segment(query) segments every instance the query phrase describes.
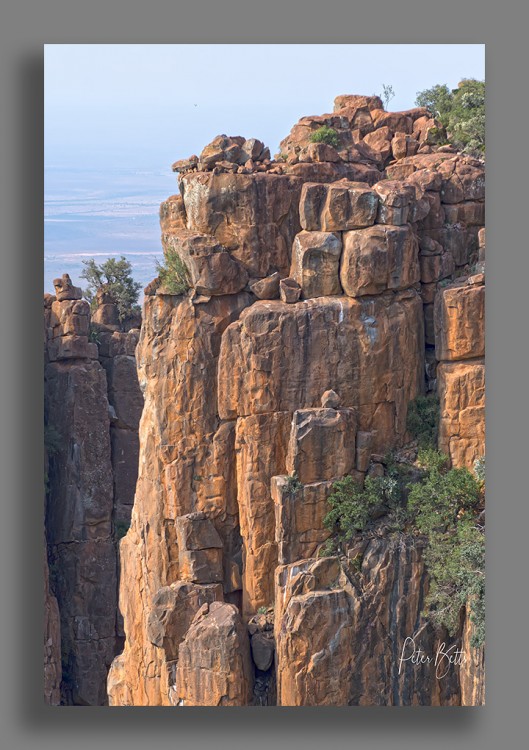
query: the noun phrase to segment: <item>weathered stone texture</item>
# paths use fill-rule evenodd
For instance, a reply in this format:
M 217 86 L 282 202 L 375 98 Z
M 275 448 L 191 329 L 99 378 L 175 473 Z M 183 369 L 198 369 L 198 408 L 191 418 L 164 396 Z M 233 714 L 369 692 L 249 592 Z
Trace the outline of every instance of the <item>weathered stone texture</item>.
M 485 367 L 483 359 L 474 361 L 444 362 L 437 364 L 437 378 L 440 406 L 439 449 L 449 455 L 454 466 L 465 466 L 472 468 L 476 459 L 485 455 Z
M 184 641 L 180 644 L 175 688 L 177 705 L 188 706 L 248 706 L 251 700 L 253 679 L 248 632 L 240 617 L 237 607 L 225 603 L 215 602 L 210 604 L 204 604 L 196 615 Z

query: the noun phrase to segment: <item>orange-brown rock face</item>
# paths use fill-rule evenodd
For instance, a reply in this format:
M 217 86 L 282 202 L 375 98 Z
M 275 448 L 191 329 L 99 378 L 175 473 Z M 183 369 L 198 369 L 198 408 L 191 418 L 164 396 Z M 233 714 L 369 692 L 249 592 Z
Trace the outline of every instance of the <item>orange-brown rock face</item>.
M 208 172 L 186 174 L 180 179 L 189 230 L 213 236 L 240 264 L 251 276 L 262 277 L 275 270 L 287 274 L 290 266 L 291 249 L 294 236 L 300 231 L 298 208 L 301 180 L 290 176 L 258 174 L 217 174 Z
M 217 361 L 222 333 L 249 302 L 249 294 L 214 297 L 208 303 L 194 305 L 188 297 L 146 296 L 141 336 L 137 351 L 140 384 L 144 388 L 145 403 L 141 421 L 139 474 L 131 528 L 120 545 L 121 575 L 120 605 L 127 637 L 124 654 L 115 663 L 109 678 L 109 698 L 112 705 L 169 705 L 169 677 L 165 651 L 149 640 L 148 623 L 158 591 L 181 580 L 179 551 L 176 526 L 178 517 L 198 511 L 206 512 L 220 535 L 224 547 L 225 591 L 227 595 L 241 586 L 236 556 L 240 553 L 234 467 L 227 456 L 233 456 L 234 424 L 218 422 L 216 390 Z
M 409 637 L 431 652 L 444 634 L 433 629 L 421 616 L 428 584 L 419 542 L 414 546 L 399 536 L 365 539 L 354 558 L 317 558 L 331 531 L 325 525 L 329 497 L 337 478 L 384 475 L 384 454 L 407 444 L 406 416 L 409 402 L 427 388 L 443 387 L 441 427 L 454 463 L 472 461 L 475 405 L 455 369 L 480 365 L 473 328 L 447 309 L 443 281 L 466 274 L 476 259 L 483 212 L 483 163 L 436 147 L 435 132 L 441 126 L 422 109 L 387 114 L 377 97 L 339 96 L 333 114 L 301 119 L 281 145 L 281 157 L 274 161 L 260 140 L 220 135 L 199 154 L 176 163 L 181 194 L 164 202 L 160 213 L 164 251 L 175 251 L 188 270 L 189 291 L 170 296 L 154 282 L 146 290 L 143 325 L 136 356 L 145 403 L 141 419 L 139 471 L 131 528 L 120 545 L 121 570 L 120 601 L 126 637 L 124 652 L 114 660 L 108 679 L 110 705 L 271 705 L 284 705 L 456 705 L 462 702 L 458 668 L 441 678 L 430 665 L 398 661 Z M 463 317 L 472 319 L 479 306 L 478 278 L 464 285 Z M 314 142 L 314 134 L 324 125 L 335 130 L 334 144 Z M 462 354 L 466 337 L 473 348 Z M 455 357 L 445 354 L 456 341 Z
M 353 297 L 380 293 L 388 289 L 405 289 L 419 281 L 418 248 L 416 236 L 409 225 L 399 226 L 378 225 L 362 230 L 357 230 L 344 233 L 344 249 L 341 262 L 340 279 L 345 293 Z
M 243 416 L 318 407 L 324 392 L 332 388 L 340 395 L 344 407 L 357 407 L 360 429 L 379 431 L 376 443 L 383 452 L 393 440 L 404 434 L 406 405 L 419 391 L 422 378 L 422 319 L 418 295 L 412 291 L 354 299 L 347 297 L 324 297 L 290 305 L 277 301 L 260 301 L 251 306 L 223 336 L 219 364 L 219 413 L 224 420 Z
M 438 364 L 437 373 L 441 415 L 439 435 L 439 449 L 451 457 L 453 466 L 465 466 L 472 468 L 476 459 L 485 455 L 485 365 L 483 359 L 473 361 L 443 362 Z
M 484 326 L 484 309 L 485 289 L 484 285 L 469 285 L 467 281 L 443 290 L 436 296 L 435 309 L 435 325 L 436 357 L 442 361 L 450 361 L 470 359 L 484 356 L 485 349 Z
M 484 324 L 484 301 L 485 297 L 484 274 L 468 278 L 439 291 L 435 301 L 435 336 L 436 356 L 440 361 L 437 367 L 437 380 L 441 411 L 439 434 L 439 448 L 449 456 L 454 466 L 465 466 L 472 468 L 475 460 L 485 455 L 485 366 L 483 358 L 485 347 Z
M 485 648 L 482 646 L 477 648 L 471 645 L 471 639 L 473 627 L 469 616 L 466 614 L 463 624 L 462 645 L 464 660 L 460 670 L 461 700 L 461 706 L 477 706 L 485 704 Z
M 217 602 L 203 605 L 195 617 L 179 650 L 175 692 L 177 705 L 188 706 L 247 706 L 251 701 L 253 679 L 248 632 L 242 621 L 237 607 L 230 604 Z
M 278 705 L 459 705 L 459 684 L 457 670 L 441 669 L 436 677 L 434 664 L 411 664 L 411 640 L 427 654 L 434 656 L 444 640 L 448 649 L 452 644 L 442 632 L 436 632 L 420 617 L 428 581 L 419 547 L 393 544 L 387 538 L 371 541 L 364 551 L 360 570 L 356 574 L 341 568 L 338 558 L 303 560 L 278 568 L 276 575 L 276 637 L 278 668 Z

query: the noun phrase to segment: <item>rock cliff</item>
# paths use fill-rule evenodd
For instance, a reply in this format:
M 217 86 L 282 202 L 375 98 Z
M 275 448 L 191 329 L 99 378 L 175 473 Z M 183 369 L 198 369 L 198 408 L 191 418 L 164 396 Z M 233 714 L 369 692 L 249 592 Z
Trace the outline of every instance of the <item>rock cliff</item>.
M 385 113 L 379 97 L 337 96 L 333 114 L 302 118 L 282 142 L 275 160 L 261 141 L 220 135 L 197 156 L 175 162 L 179 191 L 160 206 L 161 239 L 167 262 L 177 260 L 179 290 L 172 294 L 161 277 L 146 287 L 141 330 L 134 356 L 134 335 L 109 331 L 111 315 L 102 309 L 98 353 L 83 341 L 82 302 L 70 301 L 72 324 L 48 342 L 50 402 L 58 402 L 57 370 L 66 369 L 71 384 L 77 367 L 84 368 L 84 399 L 94 393 L 99 428 L 89 431 L 94 451 L 98 449 L 97 503 L 83 501 L 83 488 L 66 504 L 57 486 L 50 487 L 55 509 L 48 513 L 48 544 L 53 553 L 71 542 L 112 544 L 112 518 L 126 518 L 136 484 L 130 528 L 119 544 L 119 604 L 125 635 L 123 650 L 112 662 L 107 683 L 109 705 L 474 705 L 484 701 L 484 652 L 471 646 L 472 623 L 462 609 L 460 630 L 452 637 L 425 617 L 424 604 L 431 584 L 423 556 L 424 539 L 390 531 L 382 507 L 372 534 L 356 536 L 341 554 L 320 556 L 331 532 L 324 522 L 334 482 L 349 475 L 361 485 L 367 477 L 386 476 L 389 453 L 412 463 L 417 452 L 407 422 L 409 404 L 426 392 L 438 392 L 440 403 L 439 444 L 454 466 L 472 466 L 484 453 L 484 163 L 439 143 L 443 128 L 424 109 Z M 432 654 L 440 643 L 465 655 L 444 673 L 431 662 L 413 662 L 407 651 L 411 640 Z M 55 590 L 59 603 L 76 590 L 82 566 Z M 100 676 L 120 645 L 119 626 L 114 623 L 109 652 L 100 657 Z M 77 649 L 66 600 L 63 644 Z M 62 487 L 66 487 L 72 459 L 64 457 Z M 89 473 L 91 461 L 81 456 L 75 470 Z M 69 416 L 67 433 L 75 440 L 76 419 Z M 128 465 L 137 455 L 137 483 Z M 109 568 L 105 591 L 116 588 Z M 86 588 L 81 597 L 87 609 L 91 595 Z M 135 363 L 144 404 L 133 375 Z M 140 411 L 139 448 L 135 432 Z
M 136 481 L 138 445 L 137 427 L 142 406 L 135 365 L 134 351 L 139 332 L 122 333 L 105 324 L 99 307 L 99 323 L 92 323 L 89 304 L 81 298 L 81 290 L 72 285 L 68 274 L 55 281 L 56 294 L 45 296 L 45 434 L 50 443 L 47 477 L 46 527 L 47 551 L 45 574 L 49 562 L 51 588 L 56 598 L 48 596 L 46 610 L 51 650 L 58 642 L 63 666 L 49 667 L 46 673 L 54 674 L 50 702 L 57 703 L 59 682 L 61 704 L 102 705 L 107 703 L 106 678 L 111 661 L 120 649 L 123 636 L 117 605 L 118 566 L 116 538 L 128 528 Z M 60 615 L 60 633 L 55 624 L 56 605 Z M 107 319 L 116 311 L 106 301 Z M 51 653 L 48 649 L 46 658 L 51 662 Z

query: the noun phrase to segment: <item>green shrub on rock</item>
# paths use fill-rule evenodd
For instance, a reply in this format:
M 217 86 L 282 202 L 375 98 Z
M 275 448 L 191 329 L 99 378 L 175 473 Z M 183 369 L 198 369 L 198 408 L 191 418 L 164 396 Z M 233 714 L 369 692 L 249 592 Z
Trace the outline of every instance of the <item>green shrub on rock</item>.
M 439 422 L 439 400 L 437 396 L 433 394 L 425 396 L 419 396 L 408 405 L 407 420 L 407 429 L 418 442 L 419 448 L 436 448 L 437 444 L 437 437 Z
M 332 128 L 328 126 L 324 125 L 310 135 L 310 141 L 313 143 L 324 143 L 333 147 L 338 148 L 340 144 L 338 133 Z
M 161 264 L 158 260 L 155 265 L 160 282 L 160 291 L 167 294 L 178 296 L 183 294 L 190 288 L 189 271 L 186 265 L 177 252 L 169 247 L 164 254 L 164 260 Z

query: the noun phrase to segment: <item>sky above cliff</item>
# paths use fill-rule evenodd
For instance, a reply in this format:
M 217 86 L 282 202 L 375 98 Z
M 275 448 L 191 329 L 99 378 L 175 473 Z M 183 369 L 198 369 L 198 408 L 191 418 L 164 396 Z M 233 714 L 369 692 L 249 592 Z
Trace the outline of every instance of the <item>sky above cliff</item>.
M 414 106 L 416 92 L 442 82 L 454 88 L 462 77 L 484 79 L 485 75 L 484 45 L 45 45 L 45 166 L 168 168 L 172 162 L 198 152 L 219 133 L 260 138 L 276 153 L 279 142 L 301 116 L 332 111 L 334 96 L 347 93 L 369 94 L 381 93 L 383 84 L 392 85 L 396 95 L 387 108 L 396 111 Z

